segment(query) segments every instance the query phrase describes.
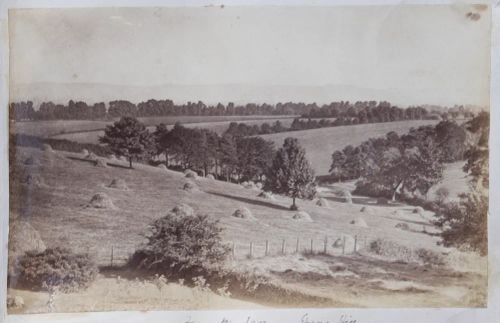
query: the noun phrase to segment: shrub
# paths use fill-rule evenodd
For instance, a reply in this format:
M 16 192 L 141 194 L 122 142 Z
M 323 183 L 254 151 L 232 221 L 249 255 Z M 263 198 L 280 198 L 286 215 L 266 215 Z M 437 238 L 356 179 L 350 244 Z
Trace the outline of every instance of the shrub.
M 141 267 L 154 270 L 191 273 L 200 272 L 204 273 L 211 270 L 216 270 L 226 258 L 230 248 L 223 244 L 221 234 L 222 230 L 219 226 L 217 221 L 210 220 L 207 215 L 198 215 L 187 217 L 179 217 L 172 213 L 169 213 L 165 216 L 156 220 L 152 223 L 146 236 L 147 241 L 145 245 L 134 253 L 129 264 L 133 266 Z
M 443 204 L 448 198 L 450 194 L 449 190 L 445 187 L 442 186 L 435 191 L 435 195 L 436 197 L 435 199 L 438 204 Z
M 30 251 L 25 254 L 20 260 L 19 265 L 20 269 L 19 276 L 19 281 L 27 285 L 40 289 L 45 286 L 51 288 L 56 287 L 63 292 L 71 292 L 87 288 L 95 279 L 98 272 L 96 264 L 90 258 L 87 254 L 76 254 L 64 248 L 52 248 L 39 253 Z

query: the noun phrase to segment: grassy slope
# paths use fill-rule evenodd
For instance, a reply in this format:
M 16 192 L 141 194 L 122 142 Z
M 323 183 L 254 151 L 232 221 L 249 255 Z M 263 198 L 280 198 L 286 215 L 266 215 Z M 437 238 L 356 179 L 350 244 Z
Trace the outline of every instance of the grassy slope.
M 345 126 L 308 130 L 297 132 L 288 132 L 266 135 L 261 136 L 265 139 L 273 141 L 277 147 L 281 146 L 285 138 L 290 137 L 297 137 L 302 145 L 306 150 L 307 156 L 313 167 L 317 175 L 327 175 L 331 162 L 331 155 L 334 151 L 343 149 L 346 145 L 351 145 L 355 146 L 370 138 L 385 136 L 389 131 L 394 131 L 400 134 L 407 133 L 411 127 L 416 127 L 430 124 L 434 124 L 438 121 L 432 120 L 413 120 L 411 121 L 405 121 L 386 123 L 368 124 L 349 126 Z
M 317 207 L 312 201 L 299 201 L 299 206 L 311 215 L 313 222 L 299 222 L 291 219 L 293 212 L 286 210 L 291 203 L 288 198 L 278 197 L 277 201 L 270 201 L 257 198 L 258 191 L 246 189 L 238 185 L 200 178 L 195 181 L 200 188 L 197 192 L 188 193 L 180 188 L 188 181 L 183 174 L 143 165 L 137 165 L 135 170 L 115 167 L 97 168 L 86 162 L 70 160 L 65 157 L 77 155 L 64 153 L 46 156 L 40 150 L 20 148 L 17 156 L 20 170 L 12 177 L 11 198 L 11 215 L 25 214 L 48 246 L 64 245 L 78 251 L 88 252 L 96 256 L 101 265 L 108 265 L 112 245 L 114 249 L 115 262 L 121 260 L 134 250 L 143 240 L 142 235 L 151 221 L 161 216 L 180 202 L 193 206 L 197 212 L 205 213 L 220 221 L 225 230 L 224 239 L 229 243 L 235 242 L 237 256 L 228 264 L 238 270 L 253 271 L 260 267 L 281 284 L 306 291 L 315 295 L 324 295 L 324 287 L 348 289 L 350 294 L 341 296 L 347 303 L 356 306 L 377 306 L 369 298 L 383 293 L 384 289 L 378 285 L 366 285 L 366 279 L 377 277 L 388 279 L 419 280 L 419 269 L 411 274 L 387 274 L 388 266 L 384 262 L 365 264 L 360 271 L 367 272 L 378 266 L 385 272 L 382 276 L 358 272 L 356 276 L 364 278 L 358 285 L 351 275 L 346 278 L 331 276 L 331 265 L 338 263 L 336 258 L 314 262 L 305 261 L 299 255 L 292 256 L 297 236 L 301 239 L 301 249 L 309 248 L 311 238 L 317 251 L 322 250 L 324 237 L 328 236 L 330 242 L 344 234 L 361 236 L 360 243 L 364 245 L 364 236 L 370 241 L 377 238 L 386 238 L 413 249 L 423 248 L 439 251 L 446 250 L 436 245 L 437 238 L 421 232 L 423 224 L 432 231 L 427 214 L 423 217 L 411 213 L 411 208 L 404 206 L 371 206 L 371 214 L 360 213 L 361 205 L 330 201 L 330 208 Z M 104 192 L 109 195 L 117 208 L 112 211 L 85 207 L 92 195 L 99 192 Z M 435 288 L 446 288 L 460 284 L 471 284 L 465 277 L 442 280 L 443 272 L 432 273 L 433 280 L 425 280 Z M 458 300 L 432 292 L 436 298 L 429 304 L 429 297 L 412 298 L 413 306 L 435 304 L 463 304 Z M 248 207 L 256 217 L 255 221 L 239 219 L 231 216 L 232 212 L 240 206 Z M 28 172 L 39 175 L 44 183 L 40 188 L 18 183 Z M 105 188 L 115 178 L 124 178 L 130 189 L 126 191 Z M 297 270 L 297 265 L 303 274 L 312 275 L 310 279 L 285 276 L 286 268 Z M 42 161 L 41 166 L 27 166 L 21 164 L 30 155 Z M 355 227 L 349 221 L 362 216 L 369 228 Z M 328 273 L 329 277 L 320 284 L 315 277 L 318 271 Z M 250 242 L 253 242 L 255 260 L 246 259 Z M 286 251 L 290 256 L 277 256 L 280 252 L 282 239 L 286 239 Z M 265 240 L 269 240 L 271 256 L 263 258 Z M 407 232 L 394 227 L 399 222 L 407 223 L 411 230 Z M 339 254 L 341 250 L 333 248 L 328 244 L 330 254 Z M 381 304 L 390 305 L 392 300 L 380 298 Z M 364 293 L 364 300 L 358 299 L 353 293 Z M 404 306 L 409 304 L 393 302 L 392 306 Z M 276 270 L 282 270 L 279 274 L 271 274 Z

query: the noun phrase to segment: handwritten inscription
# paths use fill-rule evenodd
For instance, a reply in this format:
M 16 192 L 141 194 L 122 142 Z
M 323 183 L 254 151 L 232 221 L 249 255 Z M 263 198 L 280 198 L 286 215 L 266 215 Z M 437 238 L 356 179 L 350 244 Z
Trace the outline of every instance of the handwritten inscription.
M 308 313 L 304 313 L 300 318 L 300 323 L 357 323 L 359 322 L 350 315 L 346 314 L 342 314 L 338 319 L 326 320 L 322 320 L 316 319 Z M 235 321 L 230 320 L 226 318 L 222 318 L 218 323 L 272 323 L 268 321 L 260 319 L 256 319 L 250 316 L 247 316 L 246 319 Z M 182 323 L 197 323 L 190 318 Z

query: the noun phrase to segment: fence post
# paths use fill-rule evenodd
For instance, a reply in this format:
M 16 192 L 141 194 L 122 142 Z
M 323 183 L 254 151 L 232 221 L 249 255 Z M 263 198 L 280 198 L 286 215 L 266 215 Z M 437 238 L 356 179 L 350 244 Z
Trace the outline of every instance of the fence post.
M 345 252 L 345 248 L 346 238 L 344 235 L 343 240 L 342 249 L 342 253 L 344 256 Z
M 324 245 L 324 254 L 328 253 L 327 252 L 327 248 L 328 238 L 329 237 L 325 236 Z
M 299 253 L 299 239 L 297 236 L 296 245 L 296 253 Z
M 354 251 L 352 252 L 356 253 L 357 251 L 357 235 L 355 235 L 354 246 Z
M 282 242 L 282 247 L 281 250 L 282 248 L 281 252 L 284 256 L 285 252 L 285 239 L 283 239 Z
M 269 243 L 268 245 L 268 240 L 266 240 L 265 251 L 265 256 L 269 255 L 268 254 L 268 249 Z
M 115 247 L 111 246 L 111 254 L 110 263 L 110 267 L 113 268 L 113 262 L 114 252 L 114 248 Z
M 251 259 L 253 255 L 253 242 L 250 242 L 249 251 L 249 255 Z

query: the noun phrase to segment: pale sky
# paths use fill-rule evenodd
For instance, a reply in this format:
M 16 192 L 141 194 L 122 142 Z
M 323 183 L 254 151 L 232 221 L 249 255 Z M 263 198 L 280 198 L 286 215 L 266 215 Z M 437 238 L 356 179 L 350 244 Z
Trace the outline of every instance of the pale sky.
M 162 99 L 169 98 L 177 102 L 202 100 L 208 103 L 301 101 L 322 103 L 344 100 L 386 100 L 403 105 L 422 104 L 471 104 L 488 105 L 490 26 L 490 11 L 480 7 L 464 6 L 391 6 L 317 7 L 225 7 L 200 8 L 161 8 L 32 9 L 10 11 L 11 77 L 11 101 L 26 100 L 64 102 L 72 98 L 92 102 L 125 99 L 137 102 L 151 98 Z M 479 19 L 467 17 L 468 12 L 478 13 Z

